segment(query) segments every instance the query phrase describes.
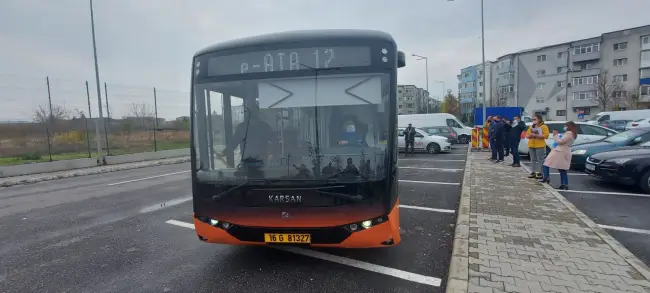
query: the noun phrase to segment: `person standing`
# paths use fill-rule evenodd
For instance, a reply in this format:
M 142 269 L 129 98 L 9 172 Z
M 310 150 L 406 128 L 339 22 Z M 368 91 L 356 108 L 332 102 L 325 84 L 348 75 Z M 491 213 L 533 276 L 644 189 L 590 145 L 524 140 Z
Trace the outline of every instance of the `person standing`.
M 509 144 L 510 142 L 510 151 L 512 154 L 513 160 L 512 167 L 521 167 L 520 162 L 520 155 L 518 149 L 520 143 L 521 137 L 521 133 L 527 130 L 525 123 L 521 121 L 520 116 L 514 116 L 511 128 L 509 133 L 510 137 Z
M 413 128 L 411 123 L 409 123 L 407 128 L 404 130 L 405 144 L 405 156 L 408 156 L 408 150 L 410 145 L 411 149 L 411 153 L 413 156 L 414 152 L 414 145 L 415 135 L 416 133 L 415 128 Z
M 504 153 L 505 151 L 504 157 L 508 157 L 510 153 L 511 147 L 509 140 L 510 142 L 510 134 L 509 134 L 512 127 L 511 122 L 508 118 L 504 117 L 503 116 L 504 132 L 504 143 L 503 141 L 504 149 Z
M 542 179 L 541 169 L 542 160 L 544 159 L 546 150 L 546 144 L 545 140 L 549 137 L 549 128 L 545 125 L 541 115 L 537 114 L 532 118 L 532 125 L 527 129 L 526 136 L 528 139 L 528 145 L 531 164 L 531 173 L 527 178 L 533 178 Z
M 490 143 L 494 145 L 493 153 L 496 157 L 495 163 L 499 163 L 504 161 L 504 147 L 505 127 L 504 123 L 501 121 L 501 117 L 498 115 L 493 117 L 493 121 L 491 127 L 492 131 L 492 135 L 490 138 Z
M 554 146 L 546 158 L 543 165 L 543 178 L 538 181 L 544 183 L 550 183 L 550 167 L 559 170 L 561 185 L 556 189 L 561 189 L 568 190 L 568 176 L 567 171 L 569 170 L 572 156 L 571 149 L 573 143 L 577 137 L 577 126 L 573 121 L 569 121 L 564 126 L 564 133 L 559 134 L 557 130 L 553 130 L 553 134 Z

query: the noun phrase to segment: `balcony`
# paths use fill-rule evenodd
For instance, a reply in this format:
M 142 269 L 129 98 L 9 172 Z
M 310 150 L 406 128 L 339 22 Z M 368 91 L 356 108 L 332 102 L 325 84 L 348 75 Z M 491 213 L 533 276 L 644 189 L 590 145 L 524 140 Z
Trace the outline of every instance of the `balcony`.
M 596 99 L 588 99 L 584 100 L 578 99 L 580 100 L 575 100 L 570 97 L 570 101 L 569 102 L 571 107 L 595 107 L 600 105 Z
M 601 52 L 599 51 L 596 52 L 594 52 L 579 54 L 577 55 L 572 55 L 570 60 L 573 62 L 580 62 L 599 59 L 601 58 Z M 573 54 L 573 50 L 572 49 L 572 54 Z
M 497 74 L 500 74 L 509 72 L 514 71 L 514 66 L 510 65 L 511 66 L 500 66 L 496 71 Z

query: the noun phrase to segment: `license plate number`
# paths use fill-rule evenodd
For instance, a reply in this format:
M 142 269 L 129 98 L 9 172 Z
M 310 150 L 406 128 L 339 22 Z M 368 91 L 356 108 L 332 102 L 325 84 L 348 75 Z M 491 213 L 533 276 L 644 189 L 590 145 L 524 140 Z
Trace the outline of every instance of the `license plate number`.
M 269 233 L 265 233 L 265 242 L 268 243 L 311 243 L 311 234 L 283 234 Z
M 595 169 L 595 165 L 590 164 L 586 164 L 585 167 L 586 170 L 594 171 Z

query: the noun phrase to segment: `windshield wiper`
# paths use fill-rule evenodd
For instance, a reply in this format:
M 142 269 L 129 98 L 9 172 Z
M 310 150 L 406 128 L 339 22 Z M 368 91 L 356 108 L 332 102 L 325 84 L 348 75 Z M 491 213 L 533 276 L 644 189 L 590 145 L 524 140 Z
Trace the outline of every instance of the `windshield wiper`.
M 231 192 L 249 184 L 253 182 L 263 181 L 265 184 L 269 184 L 269 180 L 267 179 L 252 179 L 254 180 L 249 180 L 241 184 L 231 188 L 216 195 L 212 196 L 212 200 L 218 200 L 223 198 L 230 194 L 231 194 Z
M 342 193 L 334 192 L 330 192 L 322 191 L 318 190 L 317 192 L 321 194 L 326 195 L 337 197 L 345 199 L 352 201 L 358 202 L 364 199 L 363 198 L 361 195 L 351 195 Z

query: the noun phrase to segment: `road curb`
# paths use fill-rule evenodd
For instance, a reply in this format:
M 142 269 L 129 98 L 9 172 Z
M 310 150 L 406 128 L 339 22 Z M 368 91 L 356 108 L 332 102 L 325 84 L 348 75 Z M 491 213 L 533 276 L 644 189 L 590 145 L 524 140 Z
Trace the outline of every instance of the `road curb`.
M 553 196 L 558 200 L 575 215 L 596 234 L 609 246 L 631 266 L 639 272 L 646 280 L 650 281 L 650 267 L 647 266 L 619 242 L 592 220 L 578 209 L 554 188 L 547 184 L 542 184 L 546 189 L 550 191 Z M 526 166 L 522 164 L 522 167 L 530 174 L 530 169 Z
M 110 166 L 100 169 L 87 171 L 89 170 L 79 169 L 75 171 L 62 174 L 52 175 L 43 175 L 25 179 L 17 180 L 0 180 L 0 188 L 21 185 L 33 184 L 35 183 L 75 177 L 100 174 L 128 170 L 157 166 L 177 164 L 188 162 L 190 161 L 190 157 L 184 157 L 182 158 L 170 159 L 146 162 L 133 163 L 129 163 L 122 166 L 118 165 Z
M 472 162 L 471 155 L 472 149 L 470 145 L 468 148 L 460 198 L 453 242 L 453 246 L 446 289 L 446 293 L 463 293 L 468 292 L 469 278 L 469 236 L 470 214 L 471 184 L 472 186 L 471 173 L 471 168 Z

